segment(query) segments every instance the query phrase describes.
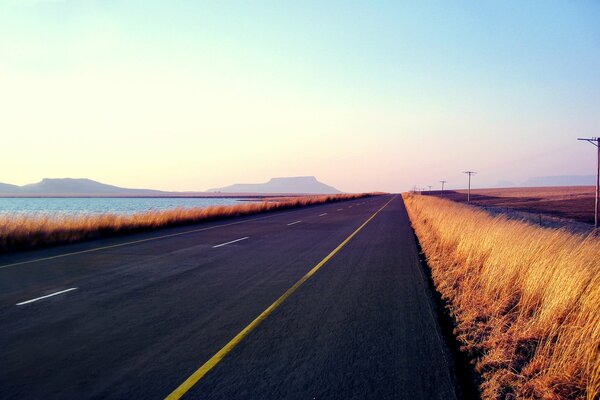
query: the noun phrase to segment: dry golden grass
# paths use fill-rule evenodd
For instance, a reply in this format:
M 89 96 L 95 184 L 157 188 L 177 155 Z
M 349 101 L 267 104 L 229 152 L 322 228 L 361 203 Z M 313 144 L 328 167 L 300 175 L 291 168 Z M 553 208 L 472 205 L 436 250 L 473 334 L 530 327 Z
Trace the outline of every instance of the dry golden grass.
M 592 236 L 585 237 L 558 230 L 545 229 L 503 217 L 493 217 L 485 212 L 469 206 L 429 196 L 404 195 L 408 212 L 432 272 L 432 276 L 437 289 L 448 303 L 451 311 L 457 322 L 455 333 L 466 351 L 472 356 L 482 377 L 481 393 L 485 399 L 598 399 L 600 395 L 600 239 Z
M 171 210 L 149 212 L 131 215 L 117 215 L 111 214 L 80 216 L 19 216 L 15 217 L 7 216 L 0 217 L 0 253 L 31 249 L 38 247 L 72 242 L 130 232 L 228 218 L 277 210 L 289 209 L 317 204 L 354 199 L 369 196 L 375 194 L 341 194 L 337 195 L 328 195 L 293 197 L 283 199 L 226 206 L 215 206 L 204 208 L 179 208 Z

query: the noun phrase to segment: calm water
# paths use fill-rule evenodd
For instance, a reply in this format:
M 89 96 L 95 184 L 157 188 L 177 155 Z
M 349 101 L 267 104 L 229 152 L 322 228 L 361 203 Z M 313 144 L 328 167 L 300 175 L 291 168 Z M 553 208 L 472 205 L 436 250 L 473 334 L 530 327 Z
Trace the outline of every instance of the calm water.
M 215 205 L 223 205 L 240 204 L 239 199 L 229 198 L 0 198 L 0 215 L 44 214 L 59 215 L 98 214 L 108 213 L 121 214 L 131 214 L 154 210 L 163 210 L 181 207 L 187 208 L 204 207 Z

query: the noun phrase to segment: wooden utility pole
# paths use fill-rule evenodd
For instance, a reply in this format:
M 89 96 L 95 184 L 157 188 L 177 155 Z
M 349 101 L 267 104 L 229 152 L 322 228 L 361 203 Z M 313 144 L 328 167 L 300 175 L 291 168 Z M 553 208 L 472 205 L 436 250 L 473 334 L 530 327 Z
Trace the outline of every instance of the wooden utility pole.
M 474 171 L 464 171 L 462 172 L 468 175 L 468 198 L 467 196 L 468 203 L 470 202 L 470 198 L 471 182 L 471 176 L 477 173 Z
M 600 137 L 593 137 L 591 138 L 578 138 L 578 140 L 586 141 L 591 143 L 597 147 L 597 158 L 596 179 L 595 202 L 595 228 L 597 232 L 599 225 L 599 208 L 600 186 Z
M 440 181 L 441 185 L 441 194 L 442 198 L 444 194 L 444 184 L 448 182 L 446 180 L 442 180 Z

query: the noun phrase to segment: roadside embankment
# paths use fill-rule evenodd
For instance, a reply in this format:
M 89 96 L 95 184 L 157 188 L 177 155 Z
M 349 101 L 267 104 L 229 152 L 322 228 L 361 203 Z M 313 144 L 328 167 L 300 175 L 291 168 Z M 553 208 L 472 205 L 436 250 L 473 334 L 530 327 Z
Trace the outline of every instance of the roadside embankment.
M 449 310 L 456 322 L 455 333 L 464 350 L 469 354 L 482 378 L 481 390 L 483 399 L 597 399 L 600 394 L 600 241 L 597 237 L 573 234 L 563 230 L 540 228 L 522 221 L 510 220 L 503 216 L 494 216 L 473 207 L 429 196 L 405 195 L 404 198 L 410 218 L 430 268 L 435 286 L 449 306 Z
M 154 211 L 130 215 L 121 215 L 111 214 L 76 216 L 0 216 L 0 254 L 58 244 L 68 243 L 108 236 L 172 226 L 176 226 L 216 220 L 280 210 L 290 209 L 307 206 L 354 199 L 376 195 L 369 193 L 361 194 L 348 194 L 305 196 L 284 199 L 280 201 L 266 201 L 227 206 L 215 206 L 203 208 L 179 208 L 171 210 Z

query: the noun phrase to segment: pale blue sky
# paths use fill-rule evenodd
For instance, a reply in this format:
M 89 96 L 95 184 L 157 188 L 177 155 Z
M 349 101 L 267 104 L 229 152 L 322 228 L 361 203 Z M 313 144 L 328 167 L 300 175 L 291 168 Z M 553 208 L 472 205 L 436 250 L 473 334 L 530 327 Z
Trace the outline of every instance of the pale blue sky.
M 0 1 L 0 129 L 3 145 L 0 160 L 0 182 L 24 184 L 46 177 L 87 177 L 119 185 L 180 190 L 204 189 L 236 182 L 264 181 L 273 176 L 312 175 L 345 191 L 381 190 L 398 191 L 447 179 L 452 187 L 463 186 L 463 169 L 477 170 L 476 185 L 494 186 L 500 179 L 519 183 L 530 177 L 544 175 L 592 175 L 595 161 L 592 146 L 577 142 L 576 136 L 600 134 L 600 3 L 593 1 L 400 2 L 182 1 Z

